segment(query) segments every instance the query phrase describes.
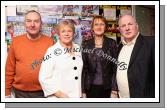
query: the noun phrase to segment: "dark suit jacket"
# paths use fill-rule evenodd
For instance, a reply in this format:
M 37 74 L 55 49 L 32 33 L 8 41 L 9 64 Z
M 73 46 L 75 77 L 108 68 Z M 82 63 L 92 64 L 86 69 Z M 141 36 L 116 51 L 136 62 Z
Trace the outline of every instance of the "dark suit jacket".
M 136 40 L 136 42 L 132 51 L 132 52 L 129 64 L 127 73 L 128 75 L 129 88 L 130 92 L 130 97 L 133 98 L 154 98 L 155 96 L 155 39 L 154 37 L 142 36 L 140 33 L 138 37 Z M 122 44 L 120 45 L 119 46 L 119 53 L 123 46 Z
M 92 50 L 95 48 L 94 38 L 89 40 L 84 43 L 82 48 L 83 48 L 82 54 L 83 62 L 82 82 L 82 92 L 85 92 L 85 90 L 89 90 L 91 85 L 93 82 L 95 76 L 96 70 L 96 59 L 95 54 L 97 53 L 88 52 L 84 51 L 87 49 Z M 116 73 L 116 65 L 111 61 L 103 57 L 102 58 L 101 64 L 102 66 L 102 78 L 105 89 L 108 89 L 117 90 L 116 85 L 115 75 Z M 117 47 L 116 42 L 112 39 L 105 37 L 104 38 L 104 43 L 103 41 L 102 51 L 106 54 L 111 56 L 111 57 L 116 59 L 117 55 Z

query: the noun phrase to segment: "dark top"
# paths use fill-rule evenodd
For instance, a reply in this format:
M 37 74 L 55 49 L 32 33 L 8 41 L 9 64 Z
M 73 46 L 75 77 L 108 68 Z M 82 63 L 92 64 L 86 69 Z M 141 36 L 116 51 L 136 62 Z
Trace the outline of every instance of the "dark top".
M 95 53 L 96 63 L 96 70 L 94 79 L 93 84 L 96 85 L 103 85 L 102 74 L 102 64 L 101 66 L 102 57 L 100 55 L 96 54 Z M 100 53 L 98 52 L 102 51 L 102 48 L 96 48 L 94 52 L 96 53 Z
M 96 69 L 98 68 L 100 69 L 97 64 L 97 59 L 95 54 L 97 53 L 93 52 L 92 52 L 95 47 L 95 45 L 94 38 L 84 42 L 82 45 L 83 50 L 93 50 L 91 51 L 86 51 L 88 52 L 82 51 L 83 64 L 82 79 L 82 92 L 85 92 L 85 90 L 89 90 L 91 85 L 96 78 L 97 78 L 95 74 L 99 72 L 100 71 Z M 104 88 L 107 89 L 117 90 L 116 79 L 116 64 L 109 60 L 104 56 L 101 60 L 101 66 L 102 80 Z M 104 41 L 102 47 L 102 51 L 107 55 L 112 57 L 110 58 L 112 58 L 116 59 L 117 53 L 117 46 L 115 40 L 108 38 L 104 36 Z M 100 53 L 98 54 L 102 54 L 104 53 Z

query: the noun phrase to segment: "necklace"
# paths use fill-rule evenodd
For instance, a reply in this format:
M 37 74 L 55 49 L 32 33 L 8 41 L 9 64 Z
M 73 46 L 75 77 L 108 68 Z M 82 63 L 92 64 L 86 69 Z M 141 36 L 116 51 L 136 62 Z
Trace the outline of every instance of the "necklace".
M 102 37 L 101 43 L 97 42 L 97 40 L 95 40 L 95 44 L 96 46 L 100 46 L 104 44 L 103 43 L 104 39 Z
M 103 44 L 97 44 L 95 43 L 96 46 L 101 46 Z

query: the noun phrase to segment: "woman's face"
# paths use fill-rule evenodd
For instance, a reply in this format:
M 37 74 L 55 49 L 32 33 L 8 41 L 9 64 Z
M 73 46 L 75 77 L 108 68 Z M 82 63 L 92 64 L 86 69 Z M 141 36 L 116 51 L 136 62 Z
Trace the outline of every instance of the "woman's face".
M 95 35 L 100 36 L 104 34 L 106 26 L 104 22 L 105 21 L 103 21 L 100 19 L 95 19 L 93 25 L 93 30 Z
M 59 30 L 59 38 L 62 43 L 66 45 L 68 45 L 72 43 L 72 41 L 74 34 L 73 29 L 69 26 L 65 25 L 67 26 L 61 26 Z

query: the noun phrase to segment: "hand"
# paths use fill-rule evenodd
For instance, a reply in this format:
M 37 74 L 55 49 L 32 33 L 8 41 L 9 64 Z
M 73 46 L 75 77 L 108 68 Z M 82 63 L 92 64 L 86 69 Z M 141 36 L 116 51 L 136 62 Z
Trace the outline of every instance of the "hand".
M 5 96 L 5 98 L 11 98 L 11 95 L 7 95 L 9 96 Z
M 59 98 L 68 98 L 70 97 L 66 94 L 60 91 L 59 91 L 54 94 L 54 95 Z
M 59 98 L 69 98 L 69 96 L 67 94 L 63 93 L 62 93 Z
M 118 96 L 117 91 L 112 91 L 110 97 L 111 98 L 118 98 Z
M 86 95 L 86 93 L 82 93 L 82 98 L 87 98 Z

